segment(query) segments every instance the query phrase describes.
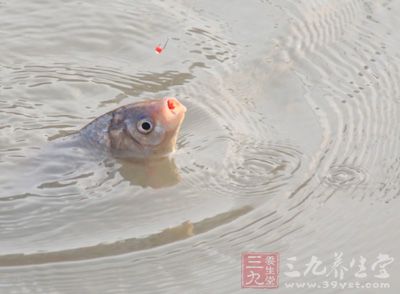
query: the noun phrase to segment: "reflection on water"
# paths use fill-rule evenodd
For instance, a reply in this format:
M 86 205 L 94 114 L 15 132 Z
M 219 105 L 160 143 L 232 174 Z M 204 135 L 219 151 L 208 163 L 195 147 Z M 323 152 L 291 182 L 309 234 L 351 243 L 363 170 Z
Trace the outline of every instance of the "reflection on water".
M 167 158 L 169 157 L 160 159 L 141 162 L 130 161 L 128 160 L 120 161 L 120 166 L 118 169 L 119 174 L 124 180 L 128 181 L 133 185 L 138 185 L 144 187 L 159 188 L 173 186 L 177 184 L 180 179 L 179 172 L 176 166 L 173 158 Z
M 251 207 L 243 207 L 238 209 L 219 214 L 213 217 L 194 223 L 187 221 L 177 226 L 171 228 L 167 228 L 159 233 L 148 236 L 144 238 L 130 238 L 110 244 L 101 244 L 89 247 L 73 249 L 56 252 L 40 253 L 27 255 L 17 254 L 1 256 L 0 261 L 0 266 L 11 266 L 35 264 L 73 261 L 90 259 L 124 254 L 136 251 L 149 249 L 188 238 L 196 234 L 204 233 L 216 227 L 229 222 L 251 211 Z
M 334 1 L 252 1 L 244 5 L 242 1 L 87 1 L 0 1 L 0 238 L 0 293 L 240 293 L 240 255 L 246 251 L 280 252 L 283 270 L 285 258 L 296 256 L 300 263 L 315 255 L 327 262 L 335 251 L 348 256 L 375 256 L 380 252 L 399 259 L 398 206 L 400 186 L 400 100 L 399 39 L 396 32 L 400 3 L 393 1 L 338 0 Z M 80 146 L 73 134 L 93 119 L 124 104 L 175 95 L 189 108 L 178 139 L 176 154 L 162 160 L 143 162 L 119 160 Z M 154 54 L 154 46 L 168 39 L 168 45 L 161 55 Z M 400 281 L 391 278 L 388 293 L 397 293 Z M 397 262 L 388 269 L 393 277 L 400 272 Z M 276 292 L 288 293 L 293 291 L 280 287 Z M 291 279 L 280 275 L 281 284 Z M 309 293 L 309 289 L 296 289 L 301 293 Z M 352 282 L 348 275 L 342 282 Z

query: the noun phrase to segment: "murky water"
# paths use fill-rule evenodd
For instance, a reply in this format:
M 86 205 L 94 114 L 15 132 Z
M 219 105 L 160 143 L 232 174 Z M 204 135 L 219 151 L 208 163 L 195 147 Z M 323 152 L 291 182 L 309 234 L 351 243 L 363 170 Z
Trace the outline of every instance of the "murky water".
M 302 274 L 311 257 L 316 256 L 327 266 L 331 265 L 335 252 L 342 252 L 348 270 L 342 281 L 355 281 L 349 262 L 362 256 L 368 260 L 369 282 L 383 281 L 374 277 L 370 265 L 380 253 L 390 255 L 395 261 L 386 267 L 390 289 L 362 289 L 363 293 L 398 293 L 400 268 L 399 200 L 400 190 L 400 38 L 398 34 L 400 2 L 392 1 L 152 1 L 5 1 L 0 5 L 0 293 L 237 293 L 241 291 L 241 252 L 279 252 L 281 260 L 280 286 L 274 293 L 321 293 L 318 289 L 286 289 L 283 283 L 297 280 L 286 275 L 288 258 L 295 257 L 293 264 Z M 188 110 L 173 159 L 144 165 L 58 148 L 56 141 L 65 139 L 96 117 L 119 106 L 136 101 L 175 95 L 187 106 Z M 333 276 L 325 277 L 310 274 L 301 281 L 331 281 Z M 161 55 L 155 55 L 153 48 L 169 39 L 168 46 Z M 343 293 L 361 293 L 356 289 L 345 289 Z M 330 287 L 323 292 L 335 293 L 340 290 Z

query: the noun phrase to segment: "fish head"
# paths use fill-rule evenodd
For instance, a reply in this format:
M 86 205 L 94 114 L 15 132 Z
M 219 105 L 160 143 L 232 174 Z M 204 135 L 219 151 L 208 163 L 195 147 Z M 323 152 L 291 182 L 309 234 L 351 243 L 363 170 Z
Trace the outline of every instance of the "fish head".
M 175 150 L 177 137 L 180 128 L 185 116 L 186 107 L 175 98 L 171 98 L 167 97 L 159 100 L 153 100 L 145 101 L 124 106 L 114 111 L 108 131 L 111 151 L 117 156 L 122 157 L 146 158 L 151 157 L 162 157 L 166 156 Z

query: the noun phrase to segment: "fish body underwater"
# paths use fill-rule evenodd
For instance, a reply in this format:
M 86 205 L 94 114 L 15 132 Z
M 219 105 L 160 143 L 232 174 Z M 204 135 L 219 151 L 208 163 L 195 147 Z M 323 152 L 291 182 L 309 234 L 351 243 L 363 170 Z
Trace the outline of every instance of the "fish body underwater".
M 85 175 L 91 174 L 95 177 L 102 178 L 105 169 L 109 173 L 118 172 L 122 178 L 134 185 L 157 188 L 174 185 L 179 181 L 179 175 L 173 159 L 168 155 L 175 150 L 178 133 L 185 116 L 186 107 L 174 98 L 164 98 L 157 100 L 148 100 L 125 105 L 115 109 L 98 117 L 75 133 L 52 140 L 27 159 L 12 167 L 12 174 L 21 174 L 20 183 L 14 179 L 3 182 L 0 187 L 10 195 L 43 194 L 43 187 L 54 187 L 48 191 L 53 195 L 55 189 L 68 189 L 70 183 L 75 181 Z

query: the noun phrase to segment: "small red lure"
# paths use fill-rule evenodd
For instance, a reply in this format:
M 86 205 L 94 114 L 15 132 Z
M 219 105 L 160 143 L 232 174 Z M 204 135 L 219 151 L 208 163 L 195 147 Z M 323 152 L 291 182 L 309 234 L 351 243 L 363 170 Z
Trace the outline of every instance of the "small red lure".
M 160 45 L 159 45 L 155 47 L 155 50 L 157 54 L 161 54 L 163 50 L 162 46 L 161 48 Z
M 169 40 L 168 38 L 164 45 L 165 46 L 161 47 L 161 44 L 159 44 L 155 47 L 155 51 L 157 54 L 161 54 L 166 47 Z

